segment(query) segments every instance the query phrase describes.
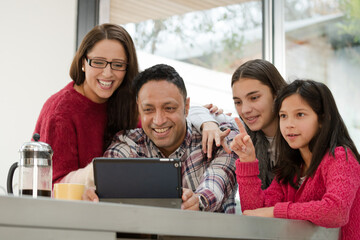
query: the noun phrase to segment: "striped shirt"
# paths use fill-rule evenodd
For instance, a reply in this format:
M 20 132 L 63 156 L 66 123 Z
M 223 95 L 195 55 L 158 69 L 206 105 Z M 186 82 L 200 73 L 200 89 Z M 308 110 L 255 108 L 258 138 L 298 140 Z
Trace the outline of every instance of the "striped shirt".
M 182 166 L 182 184 L 184 188 L 190 189 L 195 193 L 203 195 L 208 202 L 208 206 L 204 211 L 232 213 L 235 213 L 235 197 L 237 185 L 235 175 L 235 162 L 238 157 L 233 151 L 230 155 L 221 147 L 214 147 L 212 155 L 214 159 L 208 159 L 206 155 L 202 151 L 202 136 L 188 120 L 187 123 L 187 132 L 183 142 L 168 158 L 176 158 L 181 160 Z M 125 133 L 121 132 L 115 135 L 112 143 L 104 154 L 104 157 L 123 158 L 166 158 L 149 138 L 148 138 L 143 129 L 139 128 L 138 129 L 130 130 Z M 232 130 L 226 138 L 228 145 L 239 131 L 233 124 L 227 123 L 222 123 L 221 128 L 226 127 Z

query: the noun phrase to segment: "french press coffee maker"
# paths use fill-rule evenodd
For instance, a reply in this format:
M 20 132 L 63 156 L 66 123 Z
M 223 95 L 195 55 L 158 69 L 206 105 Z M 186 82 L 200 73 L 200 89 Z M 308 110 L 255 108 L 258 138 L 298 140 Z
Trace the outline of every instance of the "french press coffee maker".
M 35 198 L 39 196 L 46 197 L 51 197 L 52 189 L 52 160 L 53 150 L 47 143 L 39 142 L 40 136 L 39 134 L 34 134 L 33 136 L 34 142 L 28 142 L 23 144 L 19 151 L 20 153 L 20 158 L 19 162 L 16 162 L 10 167 L 7 180 L 7 189 L 8 193 L 13 193 L 13 176 L 16 168 L 20 169 L 19 170 L 19 196 L 29 195 Z

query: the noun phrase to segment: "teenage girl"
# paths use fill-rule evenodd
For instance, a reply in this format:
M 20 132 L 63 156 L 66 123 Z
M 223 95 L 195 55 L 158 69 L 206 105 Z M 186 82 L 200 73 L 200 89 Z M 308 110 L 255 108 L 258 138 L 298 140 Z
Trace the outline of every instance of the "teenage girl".
M 326 85 L 309 80 L 296 80 L 280 92 L 275 102 L 274 110 L 279 116 L 279 127 L 276 137 L 276 144 L 277 164 L 274 170 L 275 178 L 270 187 L 262 191 L 260 187 L 261 183 L 257 176 L 259 172 L 258 164 L 256 159 L 255 150 L 250 137 L 237 118 L 240 134 L 236 136 L 231 144 L 231 149 L 238 154 L 239 158 L 236 163 L 236 172 L 242 209 L 244 215 L 308 220 L 318 225 L 329 228 L 341 227 L 341 239 L 360 239 L 360 156 L 338 111 L 334 98 Z
M 255 59 L 247 62 L 238 67 L 232 76 L 231 84 L 234 102 L 236 110 L 244 124 L 247 132 L 251 138 L 255 147 L 256 155 L 259 159 L 260 177 L 263 189 L 267 188 L 270 184 L 273 178 L 272 168 L 275 164 L 275 150 L 274 137 L 278 127 L 278 115 L 274 113 L 273 108 L 274 99 L 277 95 L 278 91 L 282 89 L 287 84 L 273 64 L 265 60 L 259 59 Z M 193 124 L 196 124 L 195 118 L 204 121 L 216 121 L 220 123 L 224 121 L 229 121 L 228 117 L 223 114 L 210 118 L 208 113 L 206 114 L 207 110 L 201 107 L 191 107 L 189 114 Z M 203 133 L 203 146 L 205 152 L 206 150 L 206 137 Z

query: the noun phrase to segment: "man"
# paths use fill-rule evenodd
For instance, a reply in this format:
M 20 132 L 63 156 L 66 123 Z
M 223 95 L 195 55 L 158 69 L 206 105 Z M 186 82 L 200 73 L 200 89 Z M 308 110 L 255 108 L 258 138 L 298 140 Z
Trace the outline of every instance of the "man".
M 235 213 L 235 205 L 234 196 L 236 192 L 235 163 L 237 156 L 234 152 L 229 154 L 221 147 L 214 147 L 212 154 L 214 158 L 210 161 L 202 151 L 202 135 L 186 119 L 189 109 L 189 100 L 183 80 L 173 68 L 167 65 L 159 64 L 147 69 L 139 74 L 134 80 L 133 85 L 137 98 L 137 102 L 142 125 L 143 128 L 117 133 L 112 144 L 104 154 L 105 157 L 113 157 L 124 158 L 131 157 L 135 158 L 154 157 L 179 158 L 182 163 L 183 202 L 182 209 L 231 213 Z M 225 139 L 229 143 L 237 133 L 237 129 L 233 125 L 225 123 L 220 127 L 226 127 L 232 130 Z M 88 190 L 84 196 L 86 200 L 98 200 L 94 191 Z

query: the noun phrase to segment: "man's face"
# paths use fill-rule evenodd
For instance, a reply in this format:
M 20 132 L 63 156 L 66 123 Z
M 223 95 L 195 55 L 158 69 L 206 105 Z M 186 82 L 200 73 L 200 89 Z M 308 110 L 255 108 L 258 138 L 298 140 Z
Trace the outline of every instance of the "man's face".
M 167 157 L 179 147 L 185 138 L 186 130 L 186 118 L 189 108 L 189 97 L 184 104 L 184 98 L 177 86 L 164 80 L 162 81 L 150 81 L 142 86 L 138 94 L 137 102 L 141 119 L 142 128 L 150 139 L 151 139 L 163 154 Z

